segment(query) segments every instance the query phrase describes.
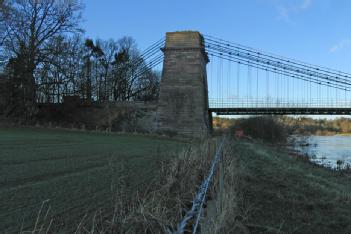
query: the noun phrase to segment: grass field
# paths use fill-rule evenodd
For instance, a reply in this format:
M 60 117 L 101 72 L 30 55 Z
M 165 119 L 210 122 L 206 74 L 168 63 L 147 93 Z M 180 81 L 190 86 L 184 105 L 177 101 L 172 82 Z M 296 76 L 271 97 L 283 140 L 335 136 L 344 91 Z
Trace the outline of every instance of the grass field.
M 8 233 L 19 232 L 22 226 L 23 230 L 32 230 L 39 210 L 44 200 L 43 216 L 49 210 L 48 220 L 54 218 L 51 231 L 69 232 L 75 229 L 85 214 L 92 214 L 98 210 L 113 206 L 112 198 L 116 188 L 114 181 L 123 175 L 127 177 L 127 185 L 131 193 L 146 186 L 153 178 L 155 169 L 159 167 L 159 162 L 163 159 L 172 156 L 171 152 L 179 151 L 185 144 L 179 141 L 151 137 L 130 135 L 110 135 L 98 133 L 88 133 L 58 130 L 22 129 L 0 129 L 0 227 L 1 233 Z
M 237 167 L 237 180 L 239 184 L 237 190 L 241 194 L 237 196 L 242 198 L 241 205 L 242 215 L 241 220 L 250 231 L 250 233 L 351 233 L 351 180 L 350 176 L 341 172 L 329 170 L 312 164 L 306 161 L 288 155 L 288 153 L 281 149 L 257 143 L 239 142 L 233 145 L 233 151 L 237 157 L 239 167 Z

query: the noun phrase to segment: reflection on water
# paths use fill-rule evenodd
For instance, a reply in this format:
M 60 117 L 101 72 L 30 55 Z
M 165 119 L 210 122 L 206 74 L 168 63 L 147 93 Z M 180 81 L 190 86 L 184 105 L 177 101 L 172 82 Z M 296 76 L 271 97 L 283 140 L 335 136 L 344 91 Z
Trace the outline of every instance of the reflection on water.
M 351 136 L 311 136 L 306 139 L 303 139 L 303 137 L 296 137 L 298 141 L 300 140 L 305 140 L 307 144 L 301 144 L 297 143 L 294 149 L 301 153 L 306 154 L 310 156 L 311 160 L 319 164 L 325 165 L 329 167 L 336 168 L 338 160 L 344 164 L 341 166 L 344 167 L 347 165 L 351 165 Z

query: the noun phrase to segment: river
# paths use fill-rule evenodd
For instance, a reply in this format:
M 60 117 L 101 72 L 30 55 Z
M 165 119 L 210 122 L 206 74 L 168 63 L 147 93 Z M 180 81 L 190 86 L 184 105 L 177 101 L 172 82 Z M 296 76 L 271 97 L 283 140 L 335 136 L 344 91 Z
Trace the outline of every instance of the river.
M 339 165 L 343 168 L 347 166 L 347 165 L 351 166 L 351 136 L 334 135 L 336 136 L 320 136 L 298 137 L 294 136 L 297 140 L 297 144 L 295 144 L 294 149 L 300 153 L 306 154 L 310 157 L 313 162 L 329 167 L 333 168 L 337 168 L 339 159 Z M 305 143 L 300 144 L 304 141 Z

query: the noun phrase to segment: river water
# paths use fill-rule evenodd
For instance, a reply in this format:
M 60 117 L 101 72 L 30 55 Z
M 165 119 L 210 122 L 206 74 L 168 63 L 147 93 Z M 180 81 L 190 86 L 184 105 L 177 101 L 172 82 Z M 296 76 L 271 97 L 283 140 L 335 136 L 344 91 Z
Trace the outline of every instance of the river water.
M 345 136 L 337 135 L 335 136 L 319 136 L 299 137 L 295 137 L 297 140 L 297 144 L 295 144 L 294 149 L 300 153 L 306 154 L 310 157 L 313 162 L 333 168 L 337 168 L 337 163 L 339 159 L 339 165 L 341 161 L 342 163 L 341 167 L 351 166 L 351 136 Z

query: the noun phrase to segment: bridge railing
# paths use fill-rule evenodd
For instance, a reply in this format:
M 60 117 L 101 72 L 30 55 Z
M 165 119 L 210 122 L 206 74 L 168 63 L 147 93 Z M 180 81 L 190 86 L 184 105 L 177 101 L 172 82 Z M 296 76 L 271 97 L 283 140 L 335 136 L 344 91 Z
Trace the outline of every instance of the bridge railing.
M 351 100 L 322 99 L 300 100 L 294 100 L 290 101 L 277 99 L 269 99 L 271 98 L 263 99 L 244 98 L 234 99 L 215 99 L 209 98 L 209 107 L 212 108 L 351 108 Z

